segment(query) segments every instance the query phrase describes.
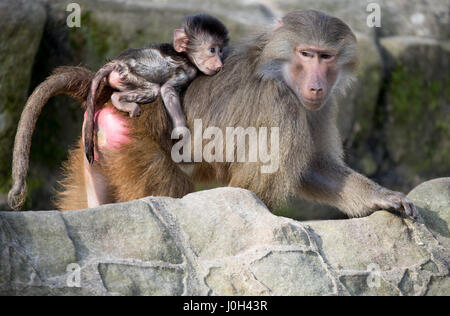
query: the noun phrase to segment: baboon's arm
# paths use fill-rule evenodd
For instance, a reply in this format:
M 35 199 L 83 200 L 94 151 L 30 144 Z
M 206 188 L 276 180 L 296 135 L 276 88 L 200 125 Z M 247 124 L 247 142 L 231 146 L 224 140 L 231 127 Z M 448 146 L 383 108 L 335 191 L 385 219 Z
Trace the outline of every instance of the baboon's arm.
M 302 195 L 316 202 L 329 204 L 338 208 L 350 217 L 359 217 L 366 216 L 377 210 L 402 210 L 405 214 L 414 218 L 417 217 L 417 211 L 415 207 L 402 193 L 389 190 L 379 185 L 348 167 L 342 162 L 337 162 L 332 159 L 322 157 L 313 162 L 310 167 L 303 176 L 300 192 Z

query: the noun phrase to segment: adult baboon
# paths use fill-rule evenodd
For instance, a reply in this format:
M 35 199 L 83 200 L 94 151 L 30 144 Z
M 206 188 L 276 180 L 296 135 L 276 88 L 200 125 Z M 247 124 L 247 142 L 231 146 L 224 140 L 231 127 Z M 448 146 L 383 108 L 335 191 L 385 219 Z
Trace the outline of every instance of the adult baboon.
M 416 216 L 417 212 L 413 204 L 402 194 L 382 187 L 346 166 L 343 160 L 343 151 L 336 124 L 337 106 L 334 101 L 334 97 L 345 90 L 353 78 L 357 63 L 356 38 L 348 26 L 338 19 L 316 11 L 298 11 L 287 14 L 273 29 L 233 46 L 227 54 L 223 70 L 213 77 L 199 77 L 188 87 L 184 99 L 184 106 L 189 128 L 193 127 L 193 119 L 202 118 L 203 127 L 216 126 L 223 130 L 226 126 L 259 127 L 280 127 L 280 142 L 279 169 L 273 174 L 261 174 L 260 163 L 195 163 L 193 174 L 187 177 L 170 157 L 171 143 L 166 140 L 170 128 L 161 100 L 155 101 L 151 107 L 129 125 L 125 116 L 117 112 L 108 112 L 108 119 L 98 123 L 98 130 L 102 136 L 97 147 L 102 158 L 94 166 L 101 177 L 92 174 L 83 162 L 84 156 L 81 147 L 70 154 L 64 191 L 59 196 L 59 208 L 64 209 L 75 209 L 110 202 L 125 201 L 152 195 L 182 196 L 193 190 L 192 181 L 201 180 L 215 180 L 226 185 L 250 189 L 272 209 L 291 196 L 301 195 L 312 200 L 336 206 L 351 217 L 367 215 L 374 211 L 381 209 L 404 211 L 408 215 Z M 113 146 L 103 139 L 118 135 L 127 137 L 117 146 Z M 93 203 L 86 203 L 88 195 L 96 196 Z M 79 176 L 82 169 L 88 176 L 84 179 Z

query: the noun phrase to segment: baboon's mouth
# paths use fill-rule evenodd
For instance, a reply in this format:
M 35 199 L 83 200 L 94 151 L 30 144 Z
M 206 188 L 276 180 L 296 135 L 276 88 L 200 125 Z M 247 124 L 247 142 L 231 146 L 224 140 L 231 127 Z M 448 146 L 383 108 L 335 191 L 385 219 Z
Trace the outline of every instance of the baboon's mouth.
M 324 99 L 313 100 L 304 98 L 301 98 L 301 101 L 304 106 L 309 110 L 315 111 L 320 109 L 324 103 Z
M 218 70 L 214 70 L 209 68 L 205 69 L 209 72 L 206 74 L 210 75 L 214 75 L 220 71 Z

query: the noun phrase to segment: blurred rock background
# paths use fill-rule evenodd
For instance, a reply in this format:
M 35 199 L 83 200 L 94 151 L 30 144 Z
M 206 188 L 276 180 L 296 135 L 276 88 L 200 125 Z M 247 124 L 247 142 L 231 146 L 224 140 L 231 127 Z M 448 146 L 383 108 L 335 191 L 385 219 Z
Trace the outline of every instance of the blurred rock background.
M 349 94 L 341 101 L 339 124 L 349 165 L 387 187 L 406 192 L 425 180 L 450 175 L 450 4 L 449 0 L 255 0 L 220 0 L 214 1 L 188 0 L 0 0 L 0 209 L 6 209 L 4 196 L 10 187 L 11 156 L 16 126 L 27 97 L 39 83 L 45 79 L 55 67 L 62 65 L 84 65 L 94 70 L 126 48 L 144 46 L 151 42 L 167 42 L 183 15 L 198 12 L 208 12 L 221 18 L 230 30 L 232 42 L 270 25 L 276 17 L 295 9 L 317 9 L 339 17 L 351 26 L 359 40 L 361 61 L 357 82 Z M 52 209 L 51 198 L 58 178 L 61 164 L 80 133 L 82 114 L 79 105 L 64 96 L 51 99 L 39 119 L 33 140 L 30 173 L 28 180 L 29 194 L 27 209 Z M 277 213 L 300 219 L 342 216 L 338 212 L 322 206 L 311 205 L 304 201 L 295 200 Z M 65 10 L 71 1 L 81 5 L 81 28 L 69 28 L 65 22 L 69 13 Z M 372 2 L 381 7 L 381 27 L 368 28 L 367 19 L 371 13 L 367 9 Z

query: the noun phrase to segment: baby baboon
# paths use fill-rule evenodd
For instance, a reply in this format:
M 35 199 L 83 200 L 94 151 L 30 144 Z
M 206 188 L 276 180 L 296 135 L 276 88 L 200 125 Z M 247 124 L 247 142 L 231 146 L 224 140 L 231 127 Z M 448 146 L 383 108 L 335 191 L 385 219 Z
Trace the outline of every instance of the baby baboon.
M 119 110 L 129 113 L 130 117 L 137 117 L 142 112 L 138 103 L 143 104 L 152 102 L 160 92 L 167 110 L 171 118 L 174 128 L 186 127 L 186 120 L 180 104 L 179 91 L 187 86 L 197 75 L 197 69 L 207 75 L 215 75 L 223 66 L 222 59 L 223 47 L 228 43 L 228 32 L 225 26 L 216 18 L 207 14 L 198 14 L 185 17 L 182 23 L 182 28 L 174 31 L 173 44 L 156 44 L 143 48 L 124 51 L 115 59 L 108 63 L 99 70 L 93 79 L 87 102 L 87 118 L 84 126 L 85 150 L 88 161 L 93 164 L 94 158 L 94 146 L 93 142 L 95 102 L 96 91 L 101 80 L 105 79 L 108 84 L 120 92 L 114 92 L 111 98 L 113 105 Z

